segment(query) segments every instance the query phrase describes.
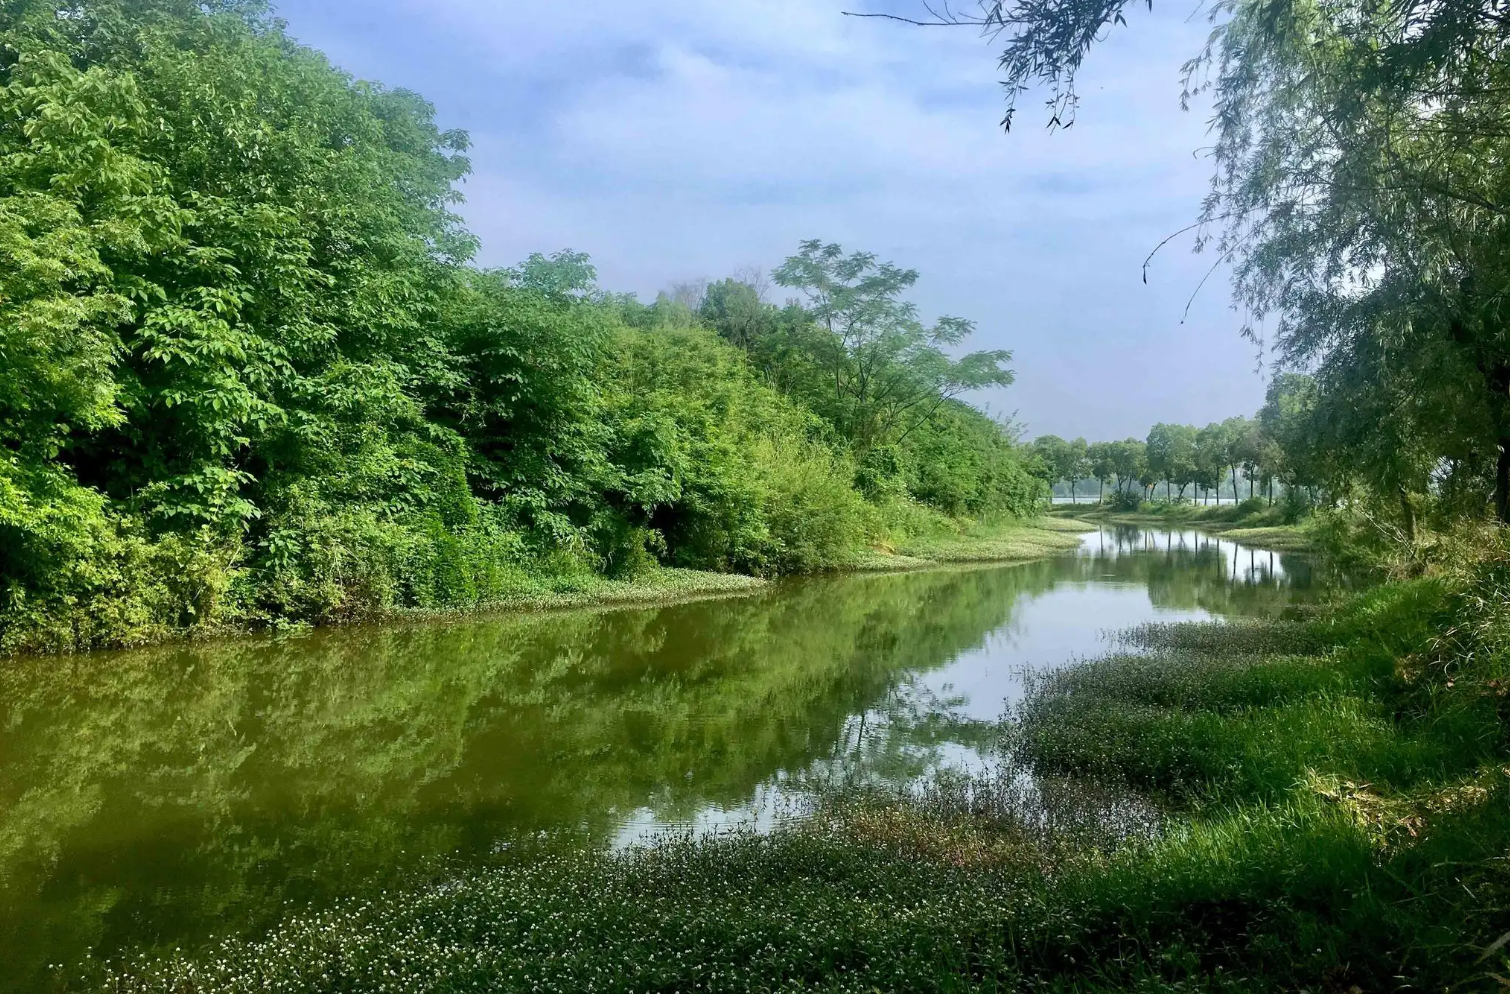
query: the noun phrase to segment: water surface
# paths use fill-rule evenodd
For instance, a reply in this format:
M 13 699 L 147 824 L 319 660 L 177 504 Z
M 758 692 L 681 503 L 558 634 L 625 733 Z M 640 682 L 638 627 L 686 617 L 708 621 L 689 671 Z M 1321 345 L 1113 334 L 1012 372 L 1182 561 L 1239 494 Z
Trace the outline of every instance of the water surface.
M 0 991 L 46 990 L 85 959 L 201 945 L 218 934 L 254 934 L 295 908 L 378 892 L 415 873 L 479 862 L 520 832 L 565 831 L 601 845 L 625 845 L 670 827 L 770 823 L 813 775 L 845 775 L 902 783 L 942 767 L 978 764 L 989 751 L 995 721 L 1021 692 L 1024 672 L 1098 654 L 1112 631 L 1148 621 L 1273 615 L 1317 586 L 1304 557 L 1251 549 L 1192 532 L 1111 528 L 1086 536 L 1078 552 L 1026 565 L 791 581 L 751 596 L 662 607 L 495 616 L 448 624 L 330 630 L 299 637 L 5 662 L 0 678 Z

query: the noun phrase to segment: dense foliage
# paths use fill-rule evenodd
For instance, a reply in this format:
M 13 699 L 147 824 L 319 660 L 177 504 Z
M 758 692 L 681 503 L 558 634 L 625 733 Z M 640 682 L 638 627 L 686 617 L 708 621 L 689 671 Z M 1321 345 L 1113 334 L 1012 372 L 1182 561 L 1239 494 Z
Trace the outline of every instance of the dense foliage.
M 951 354 L 971 326 L 949 317 L 926 329 L 901 296 L 917 275 L 813 242 L 779 271 L 810 302 L 775 309 L 747 284 L 725 283 L 698 313 L 667 298 L 651 306 L 599 291 L 589 259 L 569 251 L 500 271 L 470 266 L 475 243 L 454 212 L 468 139 L 437 128 L 431 107 L 415 95 L 355 81 L 288 38 L 259 2 L 166 0 L 14 1 L 0 8 L 0 637 L 3 648 L 126 643 L 195 624 L 326 620 L 391 607 L 469 605 L 510 595 L 539 578 L 629 574 L 657 563 L 767 574 L 832 568 L 886 535 L 892 505 L 920 502 L 949 515 L 1024 514 L 1041 491 L 1019 468 L 1010 430 L 954 399 L 962 389 L 1010 383 L 1005 353 Z

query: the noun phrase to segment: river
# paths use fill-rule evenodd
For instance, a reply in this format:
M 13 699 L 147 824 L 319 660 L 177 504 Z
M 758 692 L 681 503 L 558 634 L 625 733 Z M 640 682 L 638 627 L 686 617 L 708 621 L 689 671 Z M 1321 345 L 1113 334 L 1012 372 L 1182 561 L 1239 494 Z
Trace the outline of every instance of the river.
M 1025 565 L 791 580 L 754 595 L 650 608 L 482 616 L 456 622 L 336 629 L 302 635 L 4 662 L 0 673 L 0 992 L 45 990 L 76 974 L 83 959 L 198 948 L 218 934 L 255 934 L 295 909 L 378 892 L 413 876 L 478 863 L 519 833 L 559 832 L 591 845 L 629 845 L 668 829 L 708 831 L 735 824 L 764 828 L 794 806 L 808 777 L 840 775 L 897 783 L 988 760 L 997 718 L 1022 692 L 1024 673 L 1099 654 L 1114 631 L 1148 621 L 1270 616 L 1315 593 L 1317 582 L 1304 557 L 1247 548 L 1199 533 L 1118 527 L 1087 534 L 1076 553 Z

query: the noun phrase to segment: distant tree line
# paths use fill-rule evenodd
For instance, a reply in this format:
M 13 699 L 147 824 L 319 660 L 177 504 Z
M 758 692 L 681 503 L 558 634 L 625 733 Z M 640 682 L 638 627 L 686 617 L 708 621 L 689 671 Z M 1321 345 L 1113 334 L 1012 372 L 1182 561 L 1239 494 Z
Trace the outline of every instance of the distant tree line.
M 1313 504 L 1325 494 L 1322 484 L 1328 480 L 1315 443 L 1316 384 L 1309 376 L 1282 373 L 1271 383 L 1263 408 L 1253 417 L 1235 417 L 1201 427 L 1164 423 L 1155 424 L 1145 439 L 1094 442 L 1044 435 L 1032 441 L 1033 471 L 1054 488 L 1066 483 L 1072 500 L 1079 497 L 1082 482 L 1097 484 L 1096 499 L 1105 500 L 1107 486 L 1114 495 L 1132 494 L 1146 500 L 1157 497 L 1162 486 L 1164 499 L 1176 501 L 1221 499 L 1223 493 L 1232 500 L 1262 498 L 1272 505 L 1278 492 Z

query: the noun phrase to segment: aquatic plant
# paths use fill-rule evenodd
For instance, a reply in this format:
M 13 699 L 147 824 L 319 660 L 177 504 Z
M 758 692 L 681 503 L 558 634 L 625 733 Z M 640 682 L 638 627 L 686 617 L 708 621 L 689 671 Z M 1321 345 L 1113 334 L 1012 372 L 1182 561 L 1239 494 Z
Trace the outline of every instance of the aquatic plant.
M 1466 988 L 1497 982 L 1510 925 L 1510 765 L 1502 715 L 1504 630 L 1490 596 L 1505 587 L 1498 559 L 1453 577 L 1396 584 L 1363 594 L 1307 625 L 1149 628 L 1128 637 L 1153 651 L 1122 652 L 1044 677 L 1002 727 L 1009 764 L 986 776 L 939 778 L 922 788 L 889 793 L 861 787 L 826 799 L 813 817 L 770 834 L 671 839 L 616 854 L 534 839 L 506 849 L 497 865 L 320 912 L 293 915 L 264 938 L 231 940 L 210 954 L 118 964 L 96 977 L 112 989 L 149 991 L 774 990 L 1230 991 Z

